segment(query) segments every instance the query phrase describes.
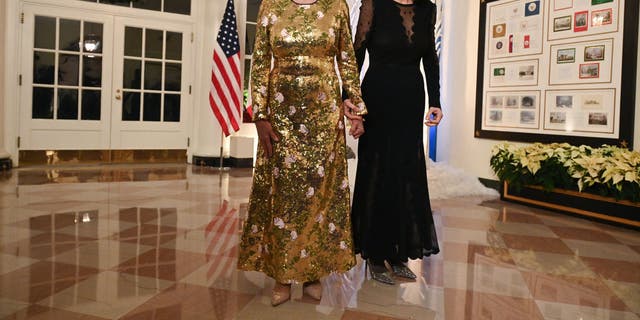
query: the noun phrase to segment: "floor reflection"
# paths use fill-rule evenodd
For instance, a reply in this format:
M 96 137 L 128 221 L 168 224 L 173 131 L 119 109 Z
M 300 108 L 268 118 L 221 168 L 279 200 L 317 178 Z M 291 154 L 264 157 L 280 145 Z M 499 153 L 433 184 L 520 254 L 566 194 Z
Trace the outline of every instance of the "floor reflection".
M 293 287 L 293 300 L 275 308 L 269 305 L 269 293 L 275 282 L 259 273 L 237 271 L 238 248 L 251 182 L 251 170 L 229 170 L 185 165 L 119 166 L 77 168 L 19 169 L 0 180 L 0 319 L 399 319 L 638 319 L 640 311 L 640 238 L 638 232 L 499 201 L 478 198 L 432 201 L 442 253 L 408 264 L 419 277 L 414 281 L 401 281 L 395 286 L 384 285 L 371 280 L 362 261 L 346 274 L 335 274 L 323 279 L 323 299 L 318 302 L 302 295 L 301 284 Z

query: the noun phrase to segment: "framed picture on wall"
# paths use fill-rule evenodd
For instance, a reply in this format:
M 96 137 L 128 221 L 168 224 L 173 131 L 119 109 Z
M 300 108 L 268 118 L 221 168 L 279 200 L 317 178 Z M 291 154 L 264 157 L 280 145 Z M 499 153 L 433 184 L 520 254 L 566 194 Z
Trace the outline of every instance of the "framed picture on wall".
M 598 146 L 604 144 L 633 147 L 634 119 L 635 110 L 638 45 L 638 13 L 640 5 L 638 0 L 541 0 L 530 6 L 531 0 L 486 0 L 481 2 L 475 123 L 474 135 L 478 138 L 530 142 L 565 142 Z M 496 46 L 507 42 L 507 35 L 519 39 L 519 32 L 526 32 L 534 43 L 532 47 L 526 47 L 521 43 L 514 43 L 514 50 L 496 50 Z M 517 29 L 526 24 L 526 30 Z

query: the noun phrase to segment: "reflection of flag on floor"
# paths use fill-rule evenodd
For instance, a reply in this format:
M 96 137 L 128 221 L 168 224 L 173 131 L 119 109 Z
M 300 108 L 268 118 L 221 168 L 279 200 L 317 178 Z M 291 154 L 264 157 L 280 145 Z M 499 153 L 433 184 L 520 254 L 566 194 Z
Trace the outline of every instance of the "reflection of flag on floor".
M 238 253 L 237 248 L 239 237 L 238 233 L 239 225 L 239 218 L 237 209 L 233 208 L 229 208 L 229 203 L 225 200 L 217 213 L 205 228 L 205 238 L 208 244 L 206 251 L 206 255 L 207 259 L 210 264 L 207 274 L 207 280 L 216 280 L 221 276 L 225 277 L 230 277 L 235 268 Z

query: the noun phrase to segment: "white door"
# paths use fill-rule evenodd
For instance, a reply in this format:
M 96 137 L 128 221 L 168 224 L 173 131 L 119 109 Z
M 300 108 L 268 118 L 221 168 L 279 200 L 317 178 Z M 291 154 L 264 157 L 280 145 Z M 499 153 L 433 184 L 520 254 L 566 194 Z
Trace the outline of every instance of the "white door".
M 113 87 L 111 145 L 111 149 L 187 149 L 187 118 L 190 113 L 190 87 L 192 53 L 190 40 L 191 26 L 155 21 L 116 17 L 114 31 L 117 36 L 114 49 Z
M 187 149 L 187 123 L 191 110 L 190 94 L 192 50 L 190 24 L 168 23 L 159 19 L 133 19 L 84 10 L 25 4 L 24 15 L 21 70 L 22 78 L 20 110 L 20 150 Z
M 51 7 L 25 4 L 21 54 L 20 133 L 20 148 L 26 150 L 85 149 L 108 149 L 110 119 L 112 51 L 113 18 L 111 16 Z

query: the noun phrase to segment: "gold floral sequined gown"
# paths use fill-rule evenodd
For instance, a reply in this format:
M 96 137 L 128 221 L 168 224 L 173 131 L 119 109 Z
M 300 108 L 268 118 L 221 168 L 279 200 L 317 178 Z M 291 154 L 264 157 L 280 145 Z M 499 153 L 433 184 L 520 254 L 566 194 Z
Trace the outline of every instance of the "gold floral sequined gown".
M 347 173 L 344 114 L 341 105 L 340 83 L 335 67 L 337 63 L 343 88 L 354 103 L 361 107 L 360 113 L 366 113 L 361 97 L 357 67 L 351 40 L 348 8 L 344 0 L 317 0 L 314 4 L 302 5 L 290 0 L 264 0 L 259 11 L 251 75 L 253 120 L 268 120 L 281 140 L 274 145 L 274 155 L 266 160 L 263 156 L 263 148 L 259 146 L 247 219 L 244 225 L 238 265 L 240 269 L 260 271 L 282 283 L 314 281 L 333 272 L 345 272 L 355 264 L 349 214 L 350 195 Z

